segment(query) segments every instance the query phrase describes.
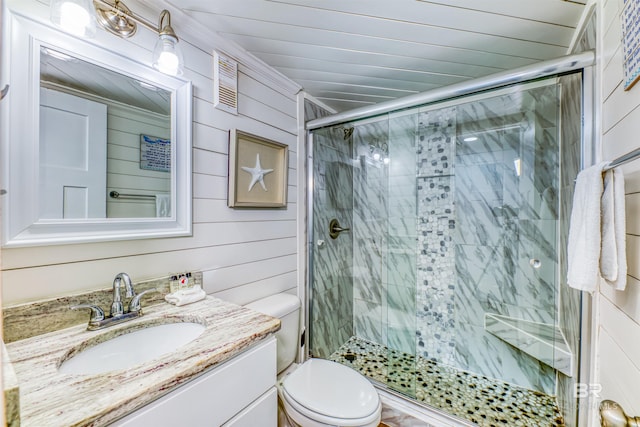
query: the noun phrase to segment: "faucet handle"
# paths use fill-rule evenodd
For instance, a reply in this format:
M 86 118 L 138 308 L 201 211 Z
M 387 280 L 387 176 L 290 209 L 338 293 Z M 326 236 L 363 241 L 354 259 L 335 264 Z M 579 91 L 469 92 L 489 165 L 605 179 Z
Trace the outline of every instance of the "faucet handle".
M 139 293 L 132 298 L 129 303 L 129 312 L 140 311 L 141 311 L 141 297 L 146 294 L 150 292 L 157 292 L 157 290 L 152 288 Z
M 71 309 L 76 310 L 86 308 L 90 309 L 91 313 L 89 321 L 89 326 L 99 323 L 105 319 L 105 315 L 103 309 L 98 306 L 89 304 L 79 304 L 77 305 L 70 306 Z

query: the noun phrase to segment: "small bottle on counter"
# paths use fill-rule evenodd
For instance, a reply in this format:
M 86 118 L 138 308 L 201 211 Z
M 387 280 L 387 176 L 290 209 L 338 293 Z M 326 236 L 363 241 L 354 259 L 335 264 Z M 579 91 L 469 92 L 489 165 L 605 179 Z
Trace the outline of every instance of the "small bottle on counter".
M 188 288 L 190 289 L 194 287 L 195 285 L 195 280 L 192 279 L 192 274 L 191 272 L 187 272 L 186 275 L 188 282 Z
M 179 283 L 179 289 L 181 290 L 190 288 L 190 278 L 191 274 L 189 273 L 185 273 L 180 275 L 178 279 Z
M 180 289 L 179 286 L 178 276 L 174 275 L 172 276 L 170 276 L 170 282 L 169 284 L 170 288 L 170 292 L 173 293 L 179 290 Z

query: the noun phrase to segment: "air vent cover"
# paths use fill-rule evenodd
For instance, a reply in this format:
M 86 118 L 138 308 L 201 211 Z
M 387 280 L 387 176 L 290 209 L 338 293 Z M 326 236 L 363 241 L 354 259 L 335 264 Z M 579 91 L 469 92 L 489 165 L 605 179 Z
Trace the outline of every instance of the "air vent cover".
M 214 51 L 214 106 L 224 111 L 234 114 L 238 114 L 238 104 L 237 77 L 238 65 L 236 61 L 221 53 Z

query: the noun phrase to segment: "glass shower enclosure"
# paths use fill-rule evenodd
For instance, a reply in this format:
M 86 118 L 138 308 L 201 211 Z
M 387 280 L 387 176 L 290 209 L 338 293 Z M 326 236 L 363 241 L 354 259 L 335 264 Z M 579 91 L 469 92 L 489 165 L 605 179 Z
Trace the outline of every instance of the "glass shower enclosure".
M 582 74 L 578 72 L 509 86 L 312 130 L 310 139 L 312 206 L 310 241 L 309 354 L 348 365 L 370 378 L 380 387 L 434 409 L 480 425 L 563 425 L 565 419 L 575 417 L 575 402 L 567 396 L 578 374 L 577 360 L 580 332 L 580 295 L 566 287 L 565 251 L 573 181 L 580 168 L 581 138 Z

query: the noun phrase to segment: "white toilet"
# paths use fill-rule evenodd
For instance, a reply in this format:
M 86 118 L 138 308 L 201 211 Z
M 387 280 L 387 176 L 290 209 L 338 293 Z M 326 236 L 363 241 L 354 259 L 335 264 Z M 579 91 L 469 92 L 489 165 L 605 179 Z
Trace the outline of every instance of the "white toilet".
M 298 366 L 293 364 L 300 344 L 299 321 L 300 301 L 296 296 L 285 294 L 279 294 L 253 302 L 245 307 L 281 319 L 281 330 L 276 333 L 277 345 L 278 373 L 283 375 L 279 378 L 278 391 L 280 402 L 289 420 L 302 427 L 378 427 L 381 417 L 381 404 L 380 399 L 373 385 L 359 373 L 338 363 L 321 359 L 310 359 Z

